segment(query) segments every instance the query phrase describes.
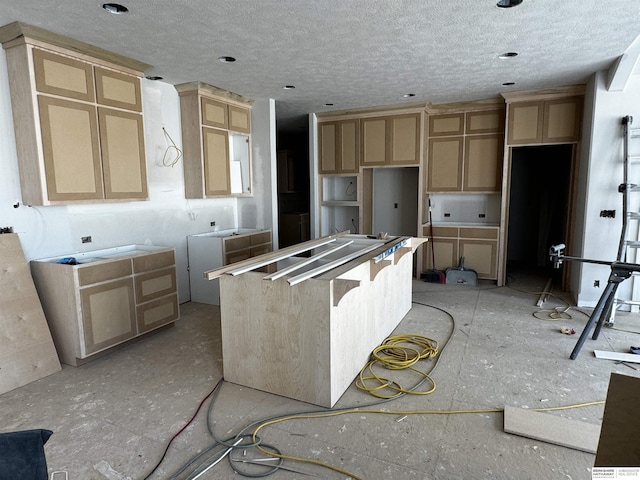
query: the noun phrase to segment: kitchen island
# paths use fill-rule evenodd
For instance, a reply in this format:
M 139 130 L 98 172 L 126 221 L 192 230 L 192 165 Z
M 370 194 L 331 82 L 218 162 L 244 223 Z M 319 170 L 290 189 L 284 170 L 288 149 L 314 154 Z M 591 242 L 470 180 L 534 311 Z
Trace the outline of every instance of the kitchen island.
M 341 233 L 296 245 L 205 273 L 205 279 L 220 278 L 220 298 L 224 375 L 227 381 L 326 407 L 333 407 L 368 360 L 371 352 L 393 331 L 411 307 L 412 291 L 413 253 L 425 238 L 397 237 L 383 240 Z M 270 274 L 254 271 L 266 265 L 271 265 Z

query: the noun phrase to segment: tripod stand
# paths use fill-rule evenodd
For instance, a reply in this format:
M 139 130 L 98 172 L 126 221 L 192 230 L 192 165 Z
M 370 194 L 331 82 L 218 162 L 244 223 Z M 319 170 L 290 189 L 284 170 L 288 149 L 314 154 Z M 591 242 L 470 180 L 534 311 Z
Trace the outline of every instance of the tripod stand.
M 568 256 L 564 256 L 563 251 L 566 245 L 560 244 L 551 247 L 549 252 L 554 268 L 558 268 L 562 264 L 564 260 L 605 265 L 610 265 L 611 269 L 607 284 L 599 300 L 575 346 L 569 358 L 575 361 L 591 329 L 596 324 L 592 339 L 596 340 L 606 319 L 609 318 L 618 286 L 625 280 L 631 276 L 633 272 L 640 272 L 640 265 L 614 261 L 615 262 L 608 262 Z

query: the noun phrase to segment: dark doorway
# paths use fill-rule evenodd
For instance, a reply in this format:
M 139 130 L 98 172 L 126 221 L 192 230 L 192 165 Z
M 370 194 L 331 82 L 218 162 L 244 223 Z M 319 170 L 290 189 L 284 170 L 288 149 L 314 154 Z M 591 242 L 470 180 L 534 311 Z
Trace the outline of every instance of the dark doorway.
M 511 167 L 507 255 L 507 282 L 518 276 L 554 278 L 554 283 L 561 282 L 561 270 L 554 270 L 549 260 L 548 250 L 552 244 L 567 243 L 566 239 L 570 193 L 573 144 L 564 144 L 513 148 L 511 154 Z

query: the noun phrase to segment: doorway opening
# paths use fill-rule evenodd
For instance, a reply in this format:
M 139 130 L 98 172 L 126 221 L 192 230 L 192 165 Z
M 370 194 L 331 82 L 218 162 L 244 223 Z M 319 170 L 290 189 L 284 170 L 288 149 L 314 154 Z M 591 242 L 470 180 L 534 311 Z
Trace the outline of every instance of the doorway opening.
M 564 289 L 562 269 L 554 269 L 549 259 L 548 250 L 551 245 L 569 242 L 570 205 L 571 193 L 573 148 L 572 144 L 517 147 L 512 148 L 511 157 L 507 255 L 507 283 L 526 279 L 537 285 L 551 278 L 554 284 Z
M 372 206 L 373 216 L 372 221 L 374 234 L 385 232 L 392 235 L 417 236 L 418 200 L 418 189 L 419 169 L 415 167 L 399 167 L 395 168 L 373 168 L 373 185 Z

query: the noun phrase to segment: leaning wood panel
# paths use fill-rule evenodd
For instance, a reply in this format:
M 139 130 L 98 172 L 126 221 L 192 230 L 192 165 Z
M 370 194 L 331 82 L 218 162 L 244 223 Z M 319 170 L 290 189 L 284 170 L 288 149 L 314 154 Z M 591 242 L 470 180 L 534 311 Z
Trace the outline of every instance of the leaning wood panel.
M 61 370 L 59 359 L 25 258 L 17 234 L 0 234 L 0 303 L 0 394 L 4 393 L 42 378 Z

